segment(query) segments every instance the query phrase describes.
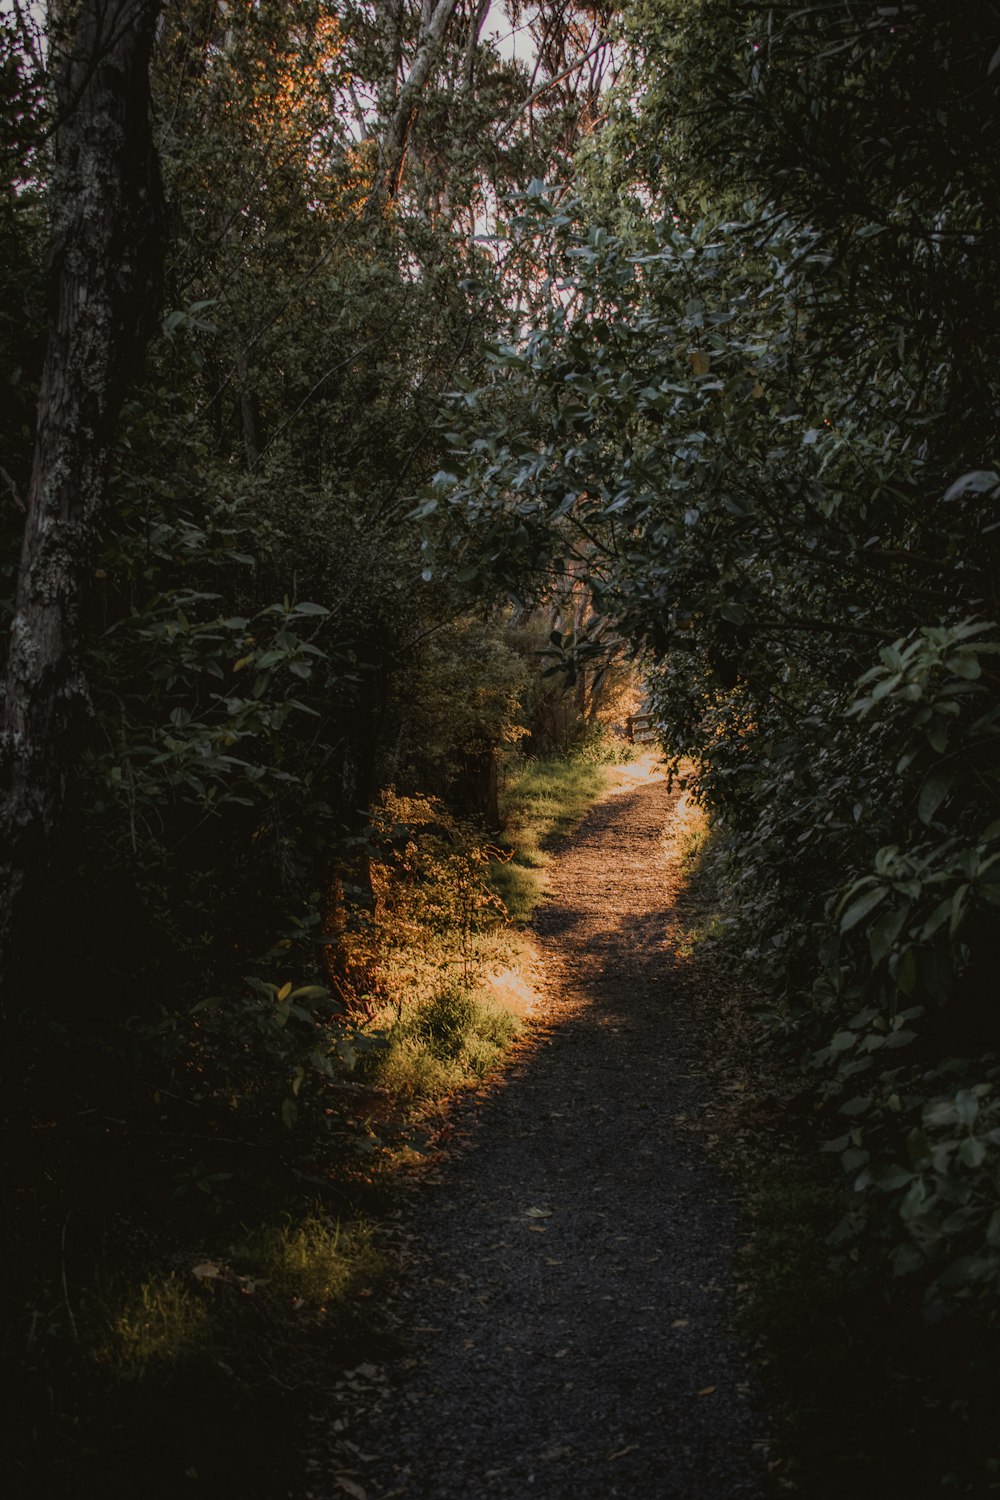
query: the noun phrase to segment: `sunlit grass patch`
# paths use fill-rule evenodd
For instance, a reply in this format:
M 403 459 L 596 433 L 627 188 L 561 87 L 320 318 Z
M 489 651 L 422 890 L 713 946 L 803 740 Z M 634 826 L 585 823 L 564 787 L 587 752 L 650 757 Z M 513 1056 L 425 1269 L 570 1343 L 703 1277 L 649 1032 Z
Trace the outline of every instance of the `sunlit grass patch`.
M 520 1031 L 520 1023 L 508 1010 L 482 995 L 477 995 L 458 980 L 446 981 L 432 997 L 407 1006 L 387 1031 L 388 1047 L 374 1058 L 372 1066 L 380 1085 L 405 1098 L 433 1100 L 480 1078 L 496 1066 Z
M 528 921 L 534 908 L 544 895 L 544 878 L 540 871 L 545 865 L 540 859 L 538 864 L 521 863 L 516 857 L 505 863 L 495 865 L 490 873 L 493 887 L 503 902 L 512 922 L 521 923 Z
M 199 1360 L 235 1368 L 259 1356 L 262 1330 L 271 1329 L 266 1341 L 285 1336 L 275 1332 L 291 1320 L 306 1317 L 339 1327 L 356 1324 L 368 1305 L 357 1299 L 361 1290 L 367 1295 L 384 1277 L 388 1263 L 375 1244 L 371 1228 L 362 1222 L 344 1226 L 319 1212 L 300 1218 L 284 1218 L 249 1230 L 212 1260 L 193 1256 L 185 1269 L 161 1273 L 98 1301 L 93 1355 L 112 1377 L 129 1382 L 176 1373 Z
M 283 1304 L 306 1305 L 322 1313 L 351 1296 L 356 1289 L 379 1280 L 385 1269 L 385 1260 L 375 1246 L 370 1227 L 362 1223 L 345 1227 L 318 1214 L 301 1219 L 263 1225 L 233 1247 L 233 1265 L 244 1274 L 244 1280 L 267 1286 L 269 1299 Z
M 211 1320 L 209 1307 L 193 1281 L 189 1286 L 177 1272 L 157 1277 L 152 1277 L 131 1288 L 104 1309 L 106 1321 L 97 1338 L 96 1357 L 118 1377 L 127 1380 L 141 1379 L 152 1371 L 176 1368 L 203 1351 L 211 1341 Z
M 493 863 L 490 872 L 492 884 L 504 903 L 512 923 L 526 923 L 545 893 L 544 871 L 552 858 L 548 848 L 557 839 L 573 830 L 608 783 L 608 767 L 582 755 L 567 758 L 511 759 L 501 794 L 501 809 L 506 823 L 504 842 L 512 852 L 509 861 Z

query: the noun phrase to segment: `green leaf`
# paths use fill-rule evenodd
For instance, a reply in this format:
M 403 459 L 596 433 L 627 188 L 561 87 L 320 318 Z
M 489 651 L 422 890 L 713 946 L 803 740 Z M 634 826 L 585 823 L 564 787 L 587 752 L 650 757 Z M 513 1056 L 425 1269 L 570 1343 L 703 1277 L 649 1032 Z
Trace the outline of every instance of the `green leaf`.
M 911 946 L 904 949 L 900 959 L 896 975 L 896 981 L 899 991 L 905 995 L 912 994 L 916 986 L 918 969 L 915 949 Z
M 869 933 L 869 945 L 873 965 L 882 961 L 894 945 L 909 915 L 909 907 L 897 910 L 883 913 L 872 926 Z
M 954 482 L 944 494 L 945 501 L 950 502 L 969 494 L 979 494 L 990 493 L 1000 485 L 1000 475 L 993 471 L 970 471 Z
M 959 1149 L 959 1155 L 964 1164 L 971 1169 L 978 1168 L 986 1158 L 986 1146 L 980 1138 L 970 1136 L 963 1141 Z
M 975 1122 L 979 1114 L 980 1106 L 979 1101 L 974 1092 L 964 1088 L 956 1094 L 953 1102 L 956 1115 L 959 1123 L 966 1127 L 971 1127 Z
M 904 1276 L 914 1273 L 922 1268 L 924 1264 L 924 1258 L 917 1247 L 910 1241 L 896 1247 L 892 1257 L 892 1270 L 894 1276 Z
M 920 794 L 918 804 L 918 816 L 925 825 L 930 825 L 936 812 L 954 787 L 956 780 L 954 773 L 947 769 L 938 768 L 931 771 L 925 779 Z
M 849 1031 L 840 1031 L 834 1036 L 829 1045 L 831 1050 L 836 1053 L 847 1051 L 856 1044 L 858 1037 L 856 1033 Z
M 878 886 L 866 891 L 849 906 L 841 918 L 840 927 L 841 932 L 846 932 L 852 929 L 884 899 L 889 889 L 885 886 Z
M 914 1173 L 910 1169 L 894 1164 L 881 1164 L 871 1168 L 871 1176 L 873 1185 L 882 1191 L 895 1191 L 902 1187 L 910 1185 L 914 1179 Z

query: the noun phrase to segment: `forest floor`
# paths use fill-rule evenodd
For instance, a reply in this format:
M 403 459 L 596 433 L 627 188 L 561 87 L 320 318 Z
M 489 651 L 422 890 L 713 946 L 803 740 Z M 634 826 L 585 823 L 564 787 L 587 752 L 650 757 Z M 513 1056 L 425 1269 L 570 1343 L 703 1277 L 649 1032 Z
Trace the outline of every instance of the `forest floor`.
M 317 1420 L 308 1494 L 316 1500 L 471 1500 L 485 1495 L 502 1500 L 582 1500 L 759 1497 L 767 1491 L 766 1435 L 754 1401 L 753 1371 L 733 1330 L 737 1247 L 745 1236 L 733 1182 L 713 1157 L 707 1140 L 725 1083 L 713 1061 L 720 1034 L 685 952 L 685 926 L 678 908 L 691 809 L 648 764 L 623 775 L 566 841 L 551 870 L 551 898 L 536 917 L 537 993 L 527 1039 L 504 1074 L 450 1110 L 446 1148 L 412 1179 L 395 1231 L 402 1272 L 390 1311 L 399 1357 L 349 1372 L 335 1394 L 336 1412 Z

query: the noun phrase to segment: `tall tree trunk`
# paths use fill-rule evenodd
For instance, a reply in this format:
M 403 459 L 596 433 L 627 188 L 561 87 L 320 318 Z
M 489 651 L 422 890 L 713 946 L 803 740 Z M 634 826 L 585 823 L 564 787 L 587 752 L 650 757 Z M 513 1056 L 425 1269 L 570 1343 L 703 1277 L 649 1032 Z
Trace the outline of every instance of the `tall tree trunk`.
M 49 192 L 51 227 L 48 269 L 49 331 L 39 397 L 33 464 L 0 718 L 0 981 L 8 965 L 23 911 L 47 868 L 89 706 L 81 658 L 85 613 L 92 585 L 95 545 L 121 403 L 139 367 L 159 311 L 166 218 L 150 119 L 149 62 L 161 0 L 77 0 L 50 6 L 50 50 L 57 109 L 54 170 Z
M 404 81 L 393 96 L 391 109 L 381 123 L 378 140 L 381 160 L 370 204 L 377 208 L 386 198 L 392 198 L 398 191 L 405 161 L 409 134 L 424 89 L 443 53 L 447 29 L 458 0 L 424 0 L 417 49 Z

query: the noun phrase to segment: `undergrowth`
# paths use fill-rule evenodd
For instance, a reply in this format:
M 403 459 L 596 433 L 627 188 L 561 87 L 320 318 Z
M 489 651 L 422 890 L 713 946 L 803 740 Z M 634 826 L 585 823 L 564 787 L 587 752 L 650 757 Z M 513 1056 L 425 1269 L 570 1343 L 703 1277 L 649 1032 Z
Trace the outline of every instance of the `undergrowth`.
M 346 1228 L 319 1210 L 298 1218 L 280 1218 L 243 1232 L 213 1260 L 187 1255 L 182 1266 L 151 1274 L 137 1286 L 127 1284 L 97 1297 L 89 1313 L 95 1325 L 91 1355 L 116 1381 L 142 1381 L 183 1372 L 202 1359 L 217 1366 L 221 1359 L 234 1376 L 246 1379 L 262 1351 L 261 1334 L 280 1331 L 283 1343 L 300 1336 L 307 1327 L 343 1333 L 363 1322 L 366 1316 L 359 1292 L 369 1296 L 386 1275 L 387 1265 L 370 1226 L 358 1221 Z M 263 1340 L 270 1358 L 272 1339 Z
M 850 1188 L 828 1143 L 832 1120 L 816 1100 L 806 1076 L 776 1047 L 767 1024 L 769 995 L 760 970 L 743 962 L 733 854 L 721 836 L 707 830 L 691 835 L 685 854 L 687 885 L 683 947 L 702 978 L 725 971 L 728 994 L 739 997 L 741 1042 L 735 1048 L 724 1043 L 721 1063 L 732 1102 L 713 1126 L 730 1169 L 740 1178 L 749 1232 L 738 1273 L 745 1290 L 738 1309 L 742 1332 L 756 1354 L 781 1483 L 816 1500 L 838 1500 L 846 1493 L 871 1500 L 884 1494 L 884 1474 L 891 1469 L 898 1487 L 919 1500 L 945 1494 L 984 1496 L 1000 1491 L 995 1435 L 1000 1399 L 995 1331 L 973 1305 L 947 1319 L 929 1320 L 916 1285 L 909 1297 L 874 1276 L 842 1229 L 850 1205 Z
M 359 910 L 350 932 L 354 960 L 375 977 L 370 994 L 354 1009 L 332 988 L 315 958 L 316 913 L 305 914 L 259 978 L 128 1026 L 126 1050 L 96 1047 L 85 1031 L 46 1038 L 51 1126 L 32 1137 L 33 1167 L 15 1187 L 35 1240 L 52 1251 L 27 1303 L 15 1305 L 5 1325 L 3 1355 L 16 1389 L 3 1414 L 19 1497 L 87 1496 L 100 1487 L 107 1500 L 133 1500 L 137 1474 L 151 1500 L 172 1500 L 192 1482 L 219 1497 L 269 1497 L 293 1481 L 315 1392 L 331 1389 L 346 1363 L 376 1359 L 387 1341 L 378 1292 L 390 1268 L 380 1244 L 380 1221 L 395 1201 L 395 1169 L 423 1149 L 441 1100 L 496 1069 L 522 1028 L 533 951 L 512 919 L 523 921 L 542 890 L 540 880 L 509 914 L 499 892 L 504 872 L 542 873 L 552 840 L 572 828 L 603 785 L 603 770 L 580 756 L 568 763 L 519 761 L 507 769 L 505 790 L 510 844 L 458 819 L 434 798 L 384 793 L 367 839 L 373 901 Z M 61 1165 L 62 1198 L 54 1205 L 36 1189 L 49 1172 L 47 1152 Z M 102 1113 L 90 1105 L 94 1067 L 101 1069 Z

